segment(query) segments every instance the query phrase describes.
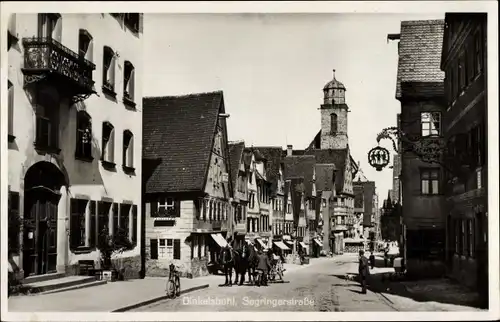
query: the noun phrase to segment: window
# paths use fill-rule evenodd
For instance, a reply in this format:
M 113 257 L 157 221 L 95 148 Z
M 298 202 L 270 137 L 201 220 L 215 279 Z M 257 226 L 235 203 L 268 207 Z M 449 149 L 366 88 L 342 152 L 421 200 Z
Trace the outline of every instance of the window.
M 473 48 L 469 48 L 473 46 L 468 46 L 470 47 L 466 50 L 467 68 L 466 70 L 467 74 L 467 83 L 470 84 L 471 84 L 474 78 L 474 55 Z
M 131 105 L 133 107 L 136 105 L 132 102 L 134 102 L 135 76 L 135 69 L 131 62 L 129 61 L 125 61 L 124 66 L 124 88 L 123 97 L 124 101 L 127 105 Z
M 435 195 L 439 194 L 439 170 L 437 169 L 425 169 L 421 170 L 421 193 L 425 195 Z
M 468 253 L 468 237 L 466 229 L 467 221 L 466 219 L 462 219 L 460 229 L 461 227 L 461 255 L 462 255 L 466 256 Z
M 38 15 L 38 36 L 45 38 L 51 38 L 56 41 L 61 42 L 62 28 L 62 18 L 60 14 L 56 13 L 46 13 Z
M 109 46 L 105 46 L 103 50 L 103 91 L 107 94 L 113 96 L 117 96 L 114 90 L 115 80 L 115 72 L 116 56 L 113 50 Z
M 84 58 L 92 62 L 93 60 L 93 39 L 89 32 L 83 29 L 79 29 L 79 56 L 80 58 Z
M 9 141 L 13 141 L 15 138 L 13 129 L 14 113 L 14 95 L 15 97 L 14 87 L 12 83 L 8 79 L 8 137 Z
M 87 112 L 83 111 L 77 111 L 77 121 L 76 146 L 75 157 L 89 161 L 93 160 L 92 159 L 92 128 L 91 119 Z
M 119 204 L 117 203 L 113 203 L 112 206 L 112 228 L 111 226 L 112 235 L 116 235 L 117 232 L 120 224 L 119 219 Z
M 136 13 L 125 13 L 124 22 L 127 27 L 132 31 L 136 33 L 140 32 L 139 31 L 140 14 Z
M 336 134 L 338 130 L 338 118 L 336 114 L 334 113 L 333 113 L 330 115 L 331 119 L 331 134 Z
M 180 259 L 180 239 L 150 239 L 151 249 L 151 259 Z M 155 254 L 157 258 L 153 258 L 153 254 Z M 152 248 L 156 248 L 156 251 Z
M 435 136 L 440 135 L 441 125 L 441 113 L 439 112 L 422 112 L 421 115 L 421 124 L 422 136 Z
M 58 104 L 47 97 L 38 97 L 39 102 L 36 105 L 36 136 L 35 145 L 37 149 L 48 150 L 58 153 L 59 152 L 58 145 L 58 115 L 59 109 L 57 108 Z
M 114 128 L 112 124 L 108 122 L 104 122 L 102 132 L 102 158 L 103 164 L 108 163 L 106 164 L 114 168 Z
M 468 219 L 467 222 L 467 236 L 468 254 L 466 254 L 470 257 L 474 257 L 475 250 L 474 247 L 474 240 L 475 242 L 474 235 L 474 223 L 473 219 Z
M 180 217 L 180 202 L 175 200 L 172 198 L 160 198 L 158 202 L 158 214 L 162 217 Z
M 134 158 L 134 139 L 133 135 L 129 130 L 125 130 L 123 133 L 123 149 L 122 162 L 124 170 L 128 170 L 132 171 L 134 170 L 134 166 L 133 162 Z
M 89 200 L 75 199 L 72 198 L 70 204 L 70 249 L 74 250 L 88 245 L 87 241 L 86 226 L 86 217 L 88 201 Z

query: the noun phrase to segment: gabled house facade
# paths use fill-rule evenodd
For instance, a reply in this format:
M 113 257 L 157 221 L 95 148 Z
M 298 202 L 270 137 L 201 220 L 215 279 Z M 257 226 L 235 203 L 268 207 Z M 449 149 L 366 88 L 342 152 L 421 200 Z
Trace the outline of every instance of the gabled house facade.
M 145 235 L 145 257 L 146 275 L 167 276 L 169 264 L 173 263 L 178 266 L 182 276 L 194 277 L 208 274 L 207 265 L 218 262 L 219 249 L 227 244 L 229 225 L 233 210 L 231 203 L 234 190 L 231 176 L 224 101 L 222 91 L 178 96 L 150 97 L 144 99 L 144 119 L 143 174 Z
M 400 32 L 398 70 L 396 86 L 396 99 L 400 100 L 401 108 L 399 126 L 409 140 L 423 141 L 438 137 L 443 137 L 443 114 L 446 109 L 444 101 L 444 74 L 440 69 L 440 63 L 444 26 L 444 20 L 418 20 L 416 21 L 402 21 Z M 401 184 L 403 223 L 405 227 L 405 262 L 408 275 L 423 277 L 428 276 L 441 276 L 445 275 L 444 252 L 446 224 L 444 191 L 445 185 L 445 172 L 441 164 L 424 162 L 415 152 L 412 145 L 403 140 L 401 158 Z
M 259 204 L 259 221 L 258 234 L 260 238 L 258 238 L 258 245 L 265 248 L 270 246 L 271 239 L 271 221 L 272 217 L 271 196 L 271 183 L 269 180 L 269 166 L 267 158 L 256 148 L 252 147 L 255 158 L 255 175 L 257 190 L 257 201 Z
M 247 208 L 249 200 L 248 187 L 248 180 L 250 164 L 246 160 L 244 153 L 245 148 L 245 144 L 242 140 L 241 142 L 229 142 L 229 150 L 231 170 L 231 176 L 233 184 L 233 213 L 232 222 L 229 226 L 230 229 L 229 236 L 233 236 L 234 243 L 233 247 L 238 248 L 245 242 L 245 238 L 247 231 Z
M 141 221 L 140 194 L 142 127 L 142 14 L 81 14 L 35 13 L 30 14 L 10 14 L 8 28 L 8 68 L 6 72 L 8 79 L 8 178 L 1 180 L 8 190 L 8 210 L 11 216 L 19 216 L 23 223 L 19 231 L 9 232 L 9 244 L 13 241 L 16 249 L 8 250 L 18 268 L 14 269 L 25 282 L 77 274 L 81 263 L 92 263 L 97 269 L 100 264 L 100 253 L 97 248 L 99 234 L 115 235 L 120 230 L 127 234 L 134 248 L 121 254 L 124 265 L 124 274 L 128 278 L 140 277 Z M 121 74 L 114 70 L 125 70 Z

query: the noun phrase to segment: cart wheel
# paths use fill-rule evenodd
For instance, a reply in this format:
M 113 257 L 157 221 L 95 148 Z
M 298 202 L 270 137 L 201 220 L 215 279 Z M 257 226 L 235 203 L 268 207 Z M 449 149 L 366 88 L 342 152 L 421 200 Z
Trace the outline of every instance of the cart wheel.
M 167 290 L 166 288 L 167 297 L 172 298 L 176 297 L 175 296 L 175 286 L 174 284 L 170 279 L 167 283 Z
M 180 279 L 179 277 L 176 277 L 175 284 L 175 294 L 177 297 L 180 296 L 181 292 Z

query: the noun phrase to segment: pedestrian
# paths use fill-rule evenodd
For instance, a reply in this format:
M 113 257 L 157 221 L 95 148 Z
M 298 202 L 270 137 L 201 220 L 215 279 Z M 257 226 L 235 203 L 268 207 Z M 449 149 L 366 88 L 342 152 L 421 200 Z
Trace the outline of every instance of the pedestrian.
M 369 275 L 369 265 L 368 260 L 364 255 L 364 251 L 360 249 L 359 254 L 359 264 L 358 269 L 360 281 L 362 288 L 362 294 L 366 294 L 367 292 L 366 288 L 367 286 L 367 279 Z
M 384 250 L 384 266 L 387 267 L 388 265 L 388 261 L 389 257 L 388 254 L 389 250 L 387 246 Z
M 369 257 L 370 265 L 372 270 L 375 266 L 375 259 L 374 252 L 372 251 Z
M 220 256 L 221 260 L 221 264 L 224 272 L 225 278 L 225 282 L 224 286 L 232 286 L 232 271 L 234 262 L 234 258 L 233 251 L 230 244 L 229 243 L 224 247 L 222 247 Z
M 257 286 L 264 285 L 262 286 L 267 286 L 267 276 L 269 271 L 271 267 L 271 264 L 269 258 L 265 252 L 259 251 L 258 260 L 258 264 L 256 270 L 259 271 L 260 277 L 257 281 Z

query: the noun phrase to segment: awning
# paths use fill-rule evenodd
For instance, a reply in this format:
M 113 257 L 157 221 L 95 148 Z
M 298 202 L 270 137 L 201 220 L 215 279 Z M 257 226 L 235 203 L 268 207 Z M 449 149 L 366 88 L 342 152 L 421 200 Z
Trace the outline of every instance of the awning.
M 314 239 L 315 242 L 321 247 L 323 247 L 323 243 L 318 239 Z
M 307 248 L 307 245 L 303 242 L 299 242 L 299 243 L 303 248 Z
M 227 246 L 228 243 L 227 242 L 221 234 L 217 233 L 218 234 L 211 234 L 211 235 L 214 240 L 220 247 L 224 247 Z
M 259 239 L 256 239 L 261 246 L 261 247 L 266 248 L 267 248 L 267 246 L 262 239 L 258 238 Z
M 283 250 L 289 250 L 291 249 L 282 242 L 280 241 L 275 241 L 274 244 L 278 247 Z

